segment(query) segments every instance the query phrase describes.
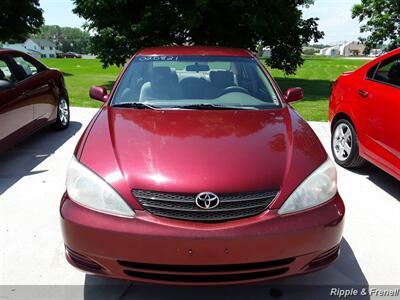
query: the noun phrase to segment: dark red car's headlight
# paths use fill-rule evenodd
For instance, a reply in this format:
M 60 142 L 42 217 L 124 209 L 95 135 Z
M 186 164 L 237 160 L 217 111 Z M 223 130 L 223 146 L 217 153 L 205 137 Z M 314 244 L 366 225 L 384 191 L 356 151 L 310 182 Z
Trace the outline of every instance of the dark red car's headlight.
M 278 211 L 280 215 L 291 213 L 314 207 L 330 200 L 337 194 L 337 177 L 336 168 L 333 162 L 329 159 L 325 162 L 303 181 L 289 197 Z
M 105 181 L 100 177 L 78 161 L 75 157 L 73 157 L 69 166 L 67 173 L 67 177 L 66 184 L 67 192 L 71 200 L 87 208 L 104 213 L 122 217 L 133 218 L 135 213 L 116 191 Z

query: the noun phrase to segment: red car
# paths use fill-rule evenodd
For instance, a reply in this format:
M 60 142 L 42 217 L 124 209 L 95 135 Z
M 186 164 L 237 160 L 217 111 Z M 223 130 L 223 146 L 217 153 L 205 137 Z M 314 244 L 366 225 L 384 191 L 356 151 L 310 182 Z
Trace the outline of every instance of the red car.
M 82 58 L 82 55 L 74 52 L 68 52 L 64 53 L 64 58 Z
M 332 133 L 331 145 L 333 154 L 337 163 L 342 166 L 350 168 L 362 166 L 366 160 L 371 162 L 400 180 L 400 124 L 399 120 L 400 112 L 400 49 L 397 49 L 374 60 L 353 72 L 346 72 L 335 81 L 329 107 L 329 119 L 331 123 Z
M 302 88 L 289 89 L 284 96 L 267 70 L 249 51 L 214 47 L 162 47 L 146 49 L 136 53 L 123 71 L 109 95 L 103 87 L 92 87 L 90 96 L 105 103 L 89 125 L 78 144 L 67 174 L 67 190 L 62 198 L 60 210 L 67 260 L 79 269 L 100 275 L 136 281 L 172 284 L 204 285 L 242 283 L 267 280 L 315 271 L 328 265 L 337 258 L 341 241 L 345 208 L 337 191 L 335 167 L 311 128 L 287 103 L 303 98 Z
M 30 56 L 24 53 L 12 50 L 0 49 L 0 151 L 4 150 L 41 128 L 50 124 L 56 129 L 64 129 L 68 127 L 69 123 L 69 105 L 68 94 L 64 84 L 63 74 L 57 70 L 49 69 L 41 63 Z

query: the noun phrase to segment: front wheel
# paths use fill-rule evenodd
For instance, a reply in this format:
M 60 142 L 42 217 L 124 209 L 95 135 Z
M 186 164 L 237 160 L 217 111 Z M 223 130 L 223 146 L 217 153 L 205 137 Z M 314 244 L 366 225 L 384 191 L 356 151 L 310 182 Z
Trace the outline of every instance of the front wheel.
M 63 130 L 67 128 L 68 128 L 70 120 L 70 112 L 68 100 L 64 98 L 60 98 L 58 105 L 57 112 L 57 117 L 56 122 L 52 124 L 52 128 L 58 130 Z
M 351 168 L 359 167 L 363 165 L 366 161 L 359 155 L 359 151 L 358 140 L 357 135 L 353 125 L 349 121 L 345 119 L 341 119 L 335 123 L 333 133 L 331 139 L 331 147 L 334 158 L 337 164 L 341 165 L 342 167 Z

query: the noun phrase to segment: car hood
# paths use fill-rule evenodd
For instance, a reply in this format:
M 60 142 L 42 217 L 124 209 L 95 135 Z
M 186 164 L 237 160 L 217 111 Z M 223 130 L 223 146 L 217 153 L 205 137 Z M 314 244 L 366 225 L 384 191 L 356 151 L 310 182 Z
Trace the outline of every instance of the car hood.
M 219 192 L 264 191 L 271 190 L 282 191 L 284 184 L 296 186 L 326 159 L 326 154 L 310 127 L 289 107 L 275 110 L 145 110 L 104 107 L 97 117 L 87 137 L 80 159 L 87 166 L 106 180 L 127 199 L 131 197 L 131 189 L 138 189 L 160 191 L 197 193 L 204 191 Z M 133 206 L 138 207 L 136 202 Z

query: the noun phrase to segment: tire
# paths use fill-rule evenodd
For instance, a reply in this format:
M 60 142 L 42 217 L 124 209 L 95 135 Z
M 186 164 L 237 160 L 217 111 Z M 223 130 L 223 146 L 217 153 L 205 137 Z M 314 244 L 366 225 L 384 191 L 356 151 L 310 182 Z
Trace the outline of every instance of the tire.
M 361 166 L 365 164 L 366 160 L 359 155 L 359 151 L 358 138 L 356 132 L 352 123 L 345 119 L 339 119 L 334 125 L 331 138 L 331 149 L 336 163 L 343 167 L 348 168 L 356 168 Z
M 67 98 L 63 96 L 61 96 L 57 107 L 57 118 L 55 122 L 50 126 L 54 129 L 57 130 L 64 130 L 69 127 L 70 119 L 70 115 L 69 102 Z

